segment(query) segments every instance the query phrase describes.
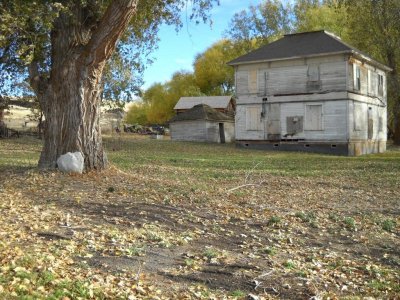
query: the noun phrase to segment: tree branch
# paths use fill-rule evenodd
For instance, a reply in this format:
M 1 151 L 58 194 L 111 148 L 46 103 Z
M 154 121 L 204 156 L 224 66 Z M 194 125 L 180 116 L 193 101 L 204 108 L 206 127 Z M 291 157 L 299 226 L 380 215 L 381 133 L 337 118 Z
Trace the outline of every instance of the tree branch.
M 107 60 L 113 52 L 119 39 L 128 26 L 130 20 L 136 12 L 138 0 L 116 0 L 111 2 L 89 42 L 86 46 L 84 52 L 86 65 L 91 65 L 95 67 Z

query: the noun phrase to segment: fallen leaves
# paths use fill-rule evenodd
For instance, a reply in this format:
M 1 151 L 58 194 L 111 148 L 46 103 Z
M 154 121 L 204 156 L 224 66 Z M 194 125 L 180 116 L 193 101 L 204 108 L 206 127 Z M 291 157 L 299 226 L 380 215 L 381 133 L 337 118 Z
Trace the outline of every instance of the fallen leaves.
M 371 184 L 348 175 L 354 173 L 350 166 L 358 166 L 359 161 L 349 162 L 350 169 L 340 169 L 337 175 L 316 167 L 314 171 L 301 170 L 293 176 L 288 168 L 278 174 L 276 169 L 259 163 L 250 174 L 264 184 L 257 186 L 248 186 L 226 193 L 228 189 L 241 185 L 252 164 L 248 154 L 233 148 L 216 150 L 210 145 L 151 143 L 141 141 L 125 153 L 112 153 L 134 161 L 124 172 L 114 168 L 101 173 L 92 172 L 76 176 L 27 170 L 21 172 L 7 171 L 7 178 L 1 177 L 0 198 L 0 298 L 21 298 L 27 296 L 35 298 L 82 299 L 114 298 L 135 299 L 238 299 L 247 296 L 251 299 L 345 297 L 354 295 L 392 298 L 400 292 L 399 217 L 398 202 L 399 196 L 398 179 L 383 183 L 382 178 Z M 261 152 L 249 152 L 259 160 L 268 159 Z M 199 160 L 190 160 L 204 152 L 209 157 Z M 181 160 L 173 158 L 179 151 L 186 157 Z M 359 176 L 367 178 L 369 171 L 364 168 Z M 290 161 L 294 170 L 299 162 L 295 158 Z M 280 159 L 290 160 L 290 153 Z M 400 157 L 394 156 L 397 165 Z M 322 158 L 329 165 L 331 160 Z M 224 150 L 229 152 L 229 160 Z

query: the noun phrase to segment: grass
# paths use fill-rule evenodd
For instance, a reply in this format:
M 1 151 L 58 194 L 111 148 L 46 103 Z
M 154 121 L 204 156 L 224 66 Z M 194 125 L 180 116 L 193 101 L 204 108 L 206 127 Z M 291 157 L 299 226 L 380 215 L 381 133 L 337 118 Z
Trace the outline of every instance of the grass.
M 274 175 L 294 177 L 298 176 L 315 178 L 320 177 L 338 177 L 353 178 L 376 185 L 390 185 L 398 183 L 395 176 L 400 168 L 400 149 L 394 148 L 382 154 L 367 155 L 359 157 L 342 157 L 318 154 L 294 152 L 271 152 L 236 148 L 234 144 L 212 144 L 181 142 L 174 142 L 167 140 L 136 139 L 130 136 L 121 139 L 110 137 L 104 137 L 105 147 L 111 149 L 117 142 L 119 151 L 108 151 L 109 160 L 118 167 L 127 170 L 132 170 L 150 165 L 161 167 L 171 167 L 177 169 L 189 169 L 200 179 L 210 180 L 217 179 L 229 180 L 238 177 L 231 172 L 239 171 L 243 172 L 242 177 L 257 163 L 254 174 L 263 173 Z M 40 154 L 41 146 L 41 141 L 34 138 L 22 138 L 24 139 L 1 140 L 0 149 L 0 171 L 6 167 L 31 168 L 35 167 Z M 178 174 L 170 174 L 175 178 L 183 178 Z M 379 172 L 379 176 L 375 175 Z
M 260 279 L 268 286 L 275 287 L 275 283 L 288 280 L 292 287 L 299 287 L 297 278 L 311 278 L 320 291 L 325 290 L 324 282 L 334 282 L 338 276 L 352 276 L 358 287 L 342 293 L 379 296 L 388 295 L 399 288 L 397 283 L 399 259 L 396 250 L 398 246 L 400 149 L 392 146 L 387 153 L 353 157 L 341 157 L 308 153 L 259 151 L 239 148 L 229 145 L 178 142 L 123 136 L 123 138 L 104 137 L 104 141 L 112 168 L 104 172 L 73 176 L 50 172 L 37 172 L 35 168 L 41 151 L 40 141 L 32 138 L 0 140 L 0 176 L 0 198 L 7 197 L 0 204 L 2 230 L 7 232 L 4 237 L 13 236 L 15 240 L 0 239 L 0 262 L 4 253 L 14 254 L 14 245 L 24 248 L 42 247 L 34 253 L 54 256 L 52 262 L 43 259 L 42 265 L 58 263 L 67 253 L 73 260 L 59 268 L 37 270 L 37 256 L 26 256 L 16 262 L 4 257 L 4 266 L 10 266 L 9 270 L 0 269 L 0 289 L 10 292 L 12 287 L 18 288 L 15 295 L 5 294 L 7 298 L 36 299 L 75 299 L 100 298 L 118 296 L 120 282 L 111 280 L 108 284 L 116 290 L 98 290 L 90 286 L 94 269 L 90 259 L 97 256 L 119 258 L 125 261 L 146 261 L 148 268 L 156 268 L 151 274 L 144 270 L 140 283 L 155 274 L 162 276 L 158 268 L 171 271 L 169 279 L 182 276 L 183 287 L 188 285 L 190 277 L 206 284 L 200 289 L 193 280 L 193 292 L 200 297 L 222 299 L 242 298 L 254 290 L 246 290 L 246 282 L 274 268 L 274 272 Z M 44 231 L 43 226 L 49 226 L 48 230 L 60 229 L 65 217 L 65 211 L 71 211 L 71 222 L 73 226 L 81 224 L 85 230 L 77 233 L 71 240 L 49 241 L 33 236 L 32 232 Z M 358 268 L 369 263 L 386 272 L 378 273 Z M 283 298 L 298 298 L 294 291 L 280 289 Z M 138 274 L 136 270 L 126 274 L 125 280 L 131 280 Z M 58 271 L 69 269 L 69 278 L 62 277 Z M 337 289 L 330 287 L 327 293 L 336 298 Z M 110 272 L 102 265 L 95 263 L 100 272 Z M 173 293 L 175 286 L 162 290 Z M 40 285 L 46 289 L 46 295 L 40 291 Z M 222 291 L 215 291 L 215 286 L 222 287 Z M 182 253 L 197 253 L 183 257 Z M 215 282 L 214 289 L 206 286 Z M 73 274 L 86 274 L 78 278 Z
M 393 231 L 396 225 L 395 221 L 391 219 L 385 219 L 382 223 L 382 229 L 386 231 L 391 232 Z

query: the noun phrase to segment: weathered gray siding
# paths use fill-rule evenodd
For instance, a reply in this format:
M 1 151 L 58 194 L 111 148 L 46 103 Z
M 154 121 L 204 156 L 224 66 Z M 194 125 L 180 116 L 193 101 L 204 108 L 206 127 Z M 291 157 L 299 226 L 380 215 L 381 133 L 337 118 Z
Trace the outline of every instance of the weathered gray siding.
M 330 91 L 345 91 L 347 88 L 346 62 L 344 54 L 335 56 L 314 58 L 312 59 L 297 59 L 293 60 L 259 64 L 238 65 L 236 75 L 236 90 L 240 102 L 240 96 L 247 96 L 251 95 L 260 96 L 268 96 L 280 94 L 305 93 L 319 91 L 317 92 Z
M 349 101 L 349 120 L 350 128 L 349 136 L 350 140 L 356 141 L 361 140 L 377 140 L 386 141 L 387 133 L 387 117 L 386 108 L 381 106 L 373 105 L 364 102 L 354 101 Z
M 347 81 L 348 91 L 358 94 L 371 97 L 382 102 L 386 103 L 387 93 L 386 73 L 384 71 L 377 68 L 365 62 L 352 58 L 348 62 L 348 74 Z M 361 89 L 357 91 L 355 84 L 356 77 L 355 72 L 357 66 L 360 70 L 361 74 Z M 378 75 L 382 76 L 383 82 L 382 88 L 382 92 L 379 92 Z
M 171 139 L 179 141 L 207 141 L 207 137 L 206 122 L 202 120 L 197 121 L 184 121 L 171 123 L 170 126 Z
M 235 126 L 233 122 L 218 122 L 202 120 L 196 121 L 185 121 L 175 122 L 170 124 L 171 139 L 178 141 L 188 141 L 211 142 L 220 143 L 219 123 L 223 123 L 224 125 L 225 142 L 229 143 L 234 141 L 235 133 Z
M 231 143 L 235 141 L 235 123 L 233 122 L 226 122 L 224 123 L 225 135 L 225 139 L 226 143 Z
M 207 137 L 207 141 L 212 142 L 219 143 L 221 142 L 220 137 L 220 129 L 219 124 L 222 123 L 224 128 L 225 142 L 226 143 L 230 143 L 234 141 L 235 131 L 235 129 L 234 122 L 213 122 L 207 121 L 206 124 Z
M 261 117 L 261 113 L 262 107 L 260 103 L 255 105 L 238 105 L 237 108 L 235 118 L 235 135 L 237 140 L 264 140 L 264 132 L 263 125 Z M 259 113 L 254 121 L 256 123 L 258 123 L 258 129 L 254 128 L 255 129 L 247 129 L 246 125 L 247 125 L 246 115 L 249 116 L 248 111 L 252 109 L 258 109 Z
M 240 141 L 260 141 L 293 140 L 308 141 L 318 143 L 336 143 L 349 146 L 349 154 L 355 155 L 385 151 L 386 145 L 387 125 L 386 90 L 386 80 L 385 71 L 345 55 L 330 56 L 238 65 L 236 69 L 237 110 L 236 115 L 236 139 Z M 360 73 L 360 89 L 356 88 L 356 73 Z M 379 75 L 384 82 L 379 85 Z

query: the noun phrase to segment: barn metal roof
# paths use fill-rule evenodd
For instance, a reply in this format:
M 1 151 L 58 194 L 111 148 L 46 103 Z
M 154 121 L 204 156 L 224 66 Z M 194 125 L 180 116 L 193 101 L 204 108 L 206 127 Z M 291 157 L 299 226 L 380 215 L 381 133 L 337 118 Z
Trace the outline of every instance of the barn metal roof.
M 169 123 L 179 121 L 189 121 L 198 120 L 219 121 L 232 121 L 232 123 L 234 119 L 232 116 L 228 116 L 225 114 L 220 112 L 206 104 L 199 104 L 186 111 L 178 114 L 172 118 L 169 122 Z
M 368 55 L 344 42 L 338 37 L 333 34 L 323 30 L 319 31 L 316 31 L 284 35 L 284 37 L 274 42 L 268 44 L 235 59 L 229 62 L 228 65 L 239 65 L 245 63 L 252 63 L 270 61 L 316 56 L 345 53 L 354 54 L 362 58 L 371 62 L 381 68 L 388 71 L 392 69 L 368 57 Z
M 189 109 L 199 104 L 205 104 L 215 109 L 223 109 L 227 108 L 232 98 L 232 96 L 204 96 L 200 97 L 181 97 L 177 103 L 174 108 L 175 110 L 182 109 Z

